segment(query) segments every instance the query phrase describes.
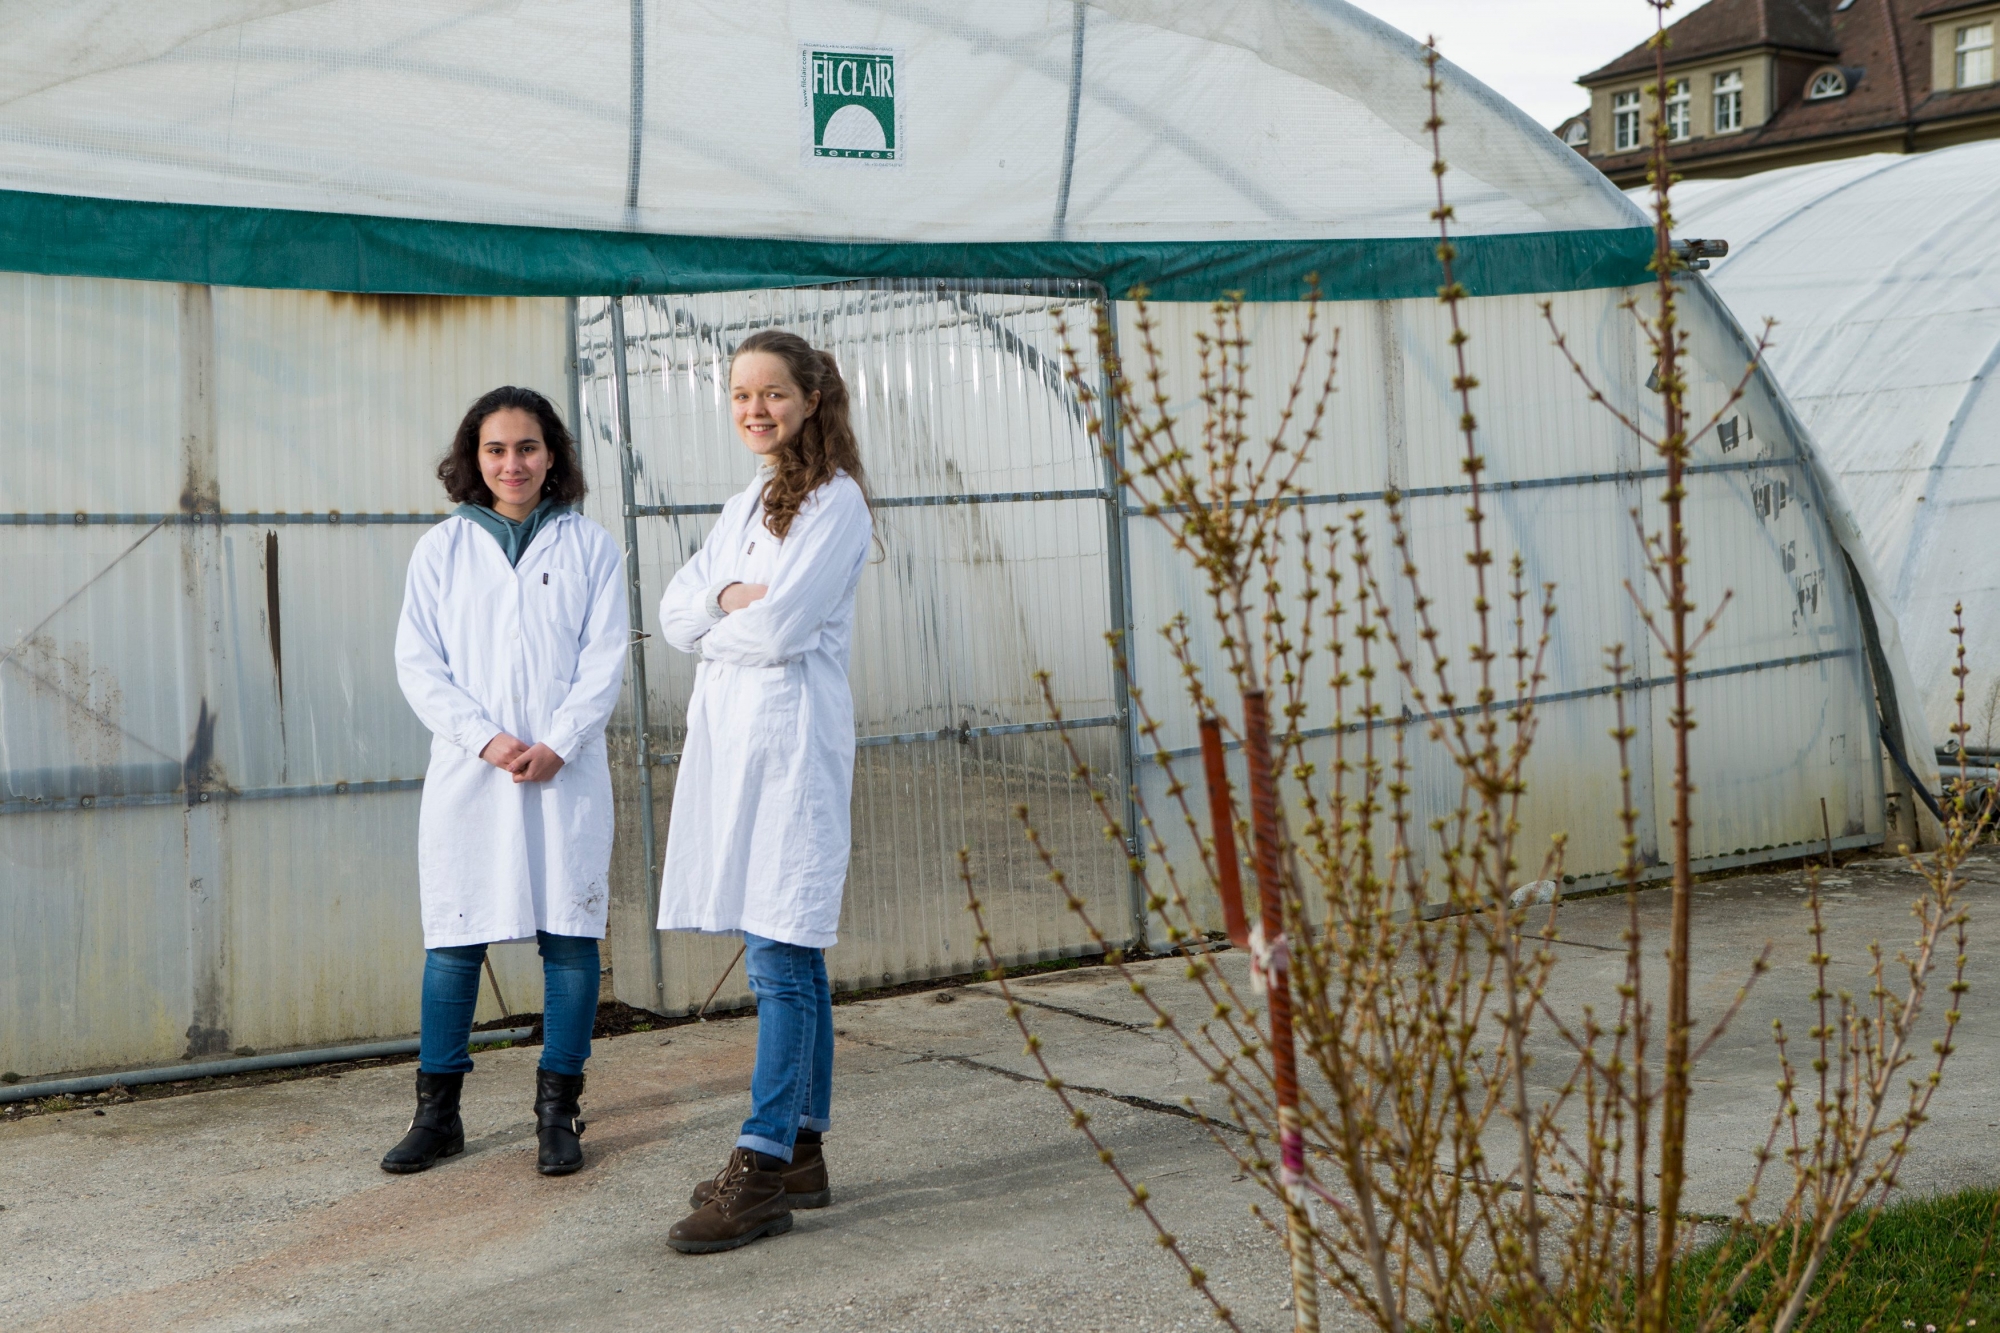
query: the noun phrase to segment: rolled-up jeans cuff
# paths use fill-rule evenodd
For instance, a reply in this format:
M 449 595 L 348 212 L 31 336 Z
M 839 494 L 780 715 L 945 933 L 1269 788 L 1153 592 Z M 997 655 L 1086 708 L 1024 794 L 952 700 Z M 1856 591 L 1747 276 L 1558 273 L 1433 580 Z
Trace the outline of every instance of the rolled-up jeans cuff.
M 780 1158 L 788 1163 L 793 1160 L 793 1150 L 791 1146 L 757 1135 L 744 1134 L 739 1137 L 736 1146 Z
M 802 1113 L 799 1118 L 799 1127 L 823 1134 L 830 1130 L 830 1119 L 814 1117 Z

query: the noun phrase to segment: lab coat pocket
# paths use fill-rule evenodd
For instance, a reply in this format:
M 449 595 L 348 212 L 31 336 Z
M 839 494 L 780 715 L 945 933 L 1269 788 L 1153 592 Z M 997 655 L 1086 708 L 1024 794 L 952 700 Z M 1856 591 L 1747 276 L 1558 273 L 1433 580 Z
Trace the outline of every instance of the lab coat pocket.
M 753 732 L 760 737 L 772 740 L 795 740 L 799 725 L 802 684 L 798 662 L 794 662 L 771 666 L 739 668 L 744 677 L 744 694 L 753 701 L 749 718 Z
M 582 645 L 582 636 L 588 612 L 589 585 L 582 576 L 563 569 L 551 569 L 529 579 L 524 610 L 535 618 L 548 647 L 550 675 L 557 684 L 566 687 L 574 676 Z

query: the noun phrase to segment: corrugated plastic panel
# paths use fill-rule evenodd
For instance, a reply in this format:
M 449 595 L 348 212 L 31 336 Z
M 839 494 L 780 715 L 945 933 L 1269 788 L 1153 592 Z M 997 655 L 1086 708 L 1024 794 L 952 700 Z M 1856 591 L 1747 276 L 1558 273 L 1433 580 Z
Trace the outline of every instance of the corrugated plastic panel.
M 173 285 L 0 273 L 0 438 L 6 441 L 6 467 L 0 470 L 0 515 L 28 510 L 72 514 L 83 511 L 162 512 L 176 509 L 182 488 L 178 444 L 181 363 L 179 317 L 183 289 Z
M 481 393 L 508 382 L 534 388 L 561 407 L 567 398 L 565 306 L 561 301 L 370 295 L 218 289 L 215 297 L 221 419 L 217 453 L 226 509 L 245 512 L 436 512 L 450 508 L 433 472 L 467 406 Z M 616 490 L 616 474 L 600 479 Z
M 854 807 L 854 849 L 839 944 L 828 957 L 839 984 L 860 987 L 976 968 L 957 850 L 970 847 L 1002 952 L 1010 958 L 1044 958 L 1088 949 L 1088 939 L 1034 865 L 1012 807 L 1026 802 L 1113 938 L 1125 937 L 1127 878 L 1055 735 L 982 733 L 979 729 L 1044 723 L 1048 716 L 1033 674 L 1047 668 L 1066 716 L 1098 723 L 1074 735 L 1114 791 L 1120 783 L 1110 661 L 1103 467 L 1063 380 L 1056 321 L 1086 343 L 1096 315 L 1079 293 L 970 293 L 913 284 L 627 300 L 625 314 L 640 506 L 714 506 L 749 484 L 755 464 L 733 434 L 726 397 L 728 352 L 755 327 L 788 327 L 840 357 L 877 506 L 878 558 L 866 569 L 858 599 L 852 677 L 860 737 Z M 609 323 L 603 302 L 581 303 L 586 425 L 601 469 L 615 453 Z M 646 618 L 654 616 L 661 588 L 707 533 L 709 514 L 639 519 Z M 656 755 L 676 752 L 694 661 L 651 640 L 646 649 Z M 700 1004 L 735 945 L 670 936 L 663 940 L 667 1009 Z M 618 931 L 618 977 L 643 976 L 644 928 Z M 1032 491 L 1082 495 L 988 503 L 902 503 Z M 667 769 L 658 780 L 660 843 L 670 818 Z M 742 994 L 740 975 L 717 1003 Z M 643 920 L 637 900 L 620 917 Z
M 182 545 L 174 529 L 93 526 L 80 528 L 0 527 L 0 560 L 14 575 L 0 584 L 0 801 L 173 792 L 178 787 L 196 711 L 184 680 L 186 628 L 181 599 Z
M 414 865 L 415 820 L 429 742 L 396 684 L 391 648 L 408 554 L 432 516 L 449 508 L 433 470 L 469 400 L 500 382 L 528 383 L 566 402 L 567 327 L 563 302 L 368 299 L 0 275 L 0 447 L 11 462 L 0 493 L 0 649 L 0 932 L 11 999 L 0 1025 L 0 1066 L 26 1075 L 408 1033 L 415 1028 L 422 961 Z M 530 946 L 496 951 L 501 982 L 513 1009 L 538 1009 L 540 968 Z M 480 1017 L 499 1016 L 489 988 Z
M 162 1062 L 176 1057 L 187 1045 L 193 1010 L 188 890 L 183 809 L 177 804 L 0 817 L 0 1051 L 0 1066 L 24 1076 Z
M 1822 796 L 1835 837 L 1881 836 L 1883 815 L 1876 732 L 1859 615 L 1803 442 L 1792 437 L 1769 384 L 1761 379 L 1729 414 L 1731 428 L 1698 444 L 1688 510 L 1695 600 L 1705 616 L 1729 589 L 1733 601 L 1694 665 L 1698 859 L 1820 840 Z M 1500 602 L 1509 558 L 1519 552 L 1530 587 L 1557 585 L 1520 848 L 1525 881 L 1557 832 L 1567 837 L 1565 870 L 1584 879 L 1614 871 L 1620 859 L 1609 647 L 1621 644 L 1639 679 L 1666 674 L 1625 588 L 1629 582 L 1657 609 L 1629 512 L 1641 503 L 1653 528 L 1661 523 L 1659 463 L 1578 386 L 1532 298 L 1472 300 L 1464 308 L 1480 433 L 1488 545 L 1498 556 L 1488 595 Z M 1466 668 L 1474 586 L 1466 565 L 1468 501 L 1445 311 L 1434 301 L 1333 305 L 1321 317 L 1340 329 L 1340 368 L 1323 441 L 1298 477 L 1311 500 L 1286 517 L 1285 608 L 1298 624 L 1297 524 L 1311 527 L 1323 570 L 1325 529 L 1338 526 L 1343 552 L 1351 545 L 1349 514 L 1358 512 L 1375 556 L 1375 573 L 1411 649 L 1418 646 L 1381 493 L 1402 490 L 1405 528 L 1462 702 L 1477 684 Z M 1184 778 L 1197 776 L 1195 716 L 1172 683 L 1174 666 L 1155 629 L 1200 601 L 1198 583 L 1153 521 L 1135 517 L 1132 541 L 1137 673 Z M 1555 296 L 1553 317 L 1593 379 L 1620 408 L 1645 420 L 1658 401 L 1643 391 L 1639 339 L 1620 292 Z M 1271 430 L 1298 362 L 1304 307 L 1249 308 L 1252 436 Z M 1645 854 L 1659 856 L 1672 798 L 1668 690 L 1654 688 L 1630 702 Z M 1700 421 L 1720 409 L 1744 369 L 1741 347 L 1714 308 L 1686 302 L 1694 365 L 1689 406 Z M 1202 417 L 1192 333 L 1212 318 L 1204 308 L 1154 308 L 1173 404 L 1187 431 Z M 1447 754 L 1416 724 L 1404 727 L 1418 830 L 1456 805 L 1461 782 Z M 1158 768 L 1140 763 L 1141 790 L 1191 888 L 1201 879 Z M 1330 658 L 1322 649 L 1304 684 L 1307 734 L 1334 726 Z M 1341 751 L 1358 758 L 1366 737 L 1309 739 L 1304 752 L 1325 780 Z M 1390 717 L 1422 715 L 1428 705 L 1388 671 L 1376 694 Z M 1205 623 L 1196 653 L 1215 689 L 1228 687 L 1212 628 Z M 1503 661 L 1494 677 L 1501 700 L 1516 698 L 1513 672 Z M 1511 611 L 1503 601 L 1493 631 L 1512 643 Z M 1395 727 L 1375 732 L 1379 754 L 1390 752 Z M 1120 323 L 1131 331 L 1139 312 L 1124 305 Z
M 412 851 L 426 739 L 396 690 L 390 648 L 405 562 L 427 516 L 447 508 L 431 472 L 467 400 L 494 383 L 528 383 L 565 402 L 568 334 L 562 303 L 383 301 L 0 277 L 0 337 L 13 340 L 0 446 L 29 462 L 6 475 L 0 559 L 17 574 L 0 587 L 0 957 L 7 969 L 0 1066 L 29 1074 L 410 1032 L 420 972 Z M 858 725 L 854 859 L 834 972 L 850 988 L 976 968 L 956 853 L 967 847 L 1004 956 L 1043 959 L 1091 947 L 1030 851 L 1012 811 L 1023 804 L 1110 938 L 1127 934 L 1130 884 L 1033 681 L 1046 669 L 1073 741 L 1115 803 L 1126 780 L 1107 633 L 1120 589 L 1103 469 L 1060 368 L 1058 321 L 1086 346 L 1095 308 L 1080 290 L 964 291 L 911 283 L 626 301 L 644 613 L 752 470 L 727 421 L 726 355 L 752 327 L 790 326 L 841 357 L 876 495 L 880 556 L 863 575 L 853 669 Z M 1836 839 L 1879 838 L 1884 815 L 1862 635 L 1827 503 L 1780 398 L 1759 379 L 1723 437 L 1703 442 L 1690 486 L 1696 601 L 1735 600 L 1695 667 L 1701 858 L 1818 842 L 1822 797 Z M 1603 649 L 1625 643 L 1642 678 L 1663 674 L 1624 590 L 1644 579 L 1627 511 L 1659 497 L 1651 459 L 1582 397 L 1526 297 L 1469 304 L 1492 547 L 1558 588 L 1523 850 L 1568 833 L 1568 870 L 1588 877 L 1615 865 L 1613 713 Z M 1399 610 L 1381 491 L 1402 489 L 1412 546 L 1443 624 L 1464 623 L 1464 496 L 1439 310 L 1417 300 L 1331 306 L 1343 357 L 1325 436 L 1302 474 L 1309 534 L 1359 510 Z M 661 941 L 665 993 L 649 993 L 651 931 L 629 697 L 611 736 L 620 809 L 611 951 L 621 994 L 672 1010 L 695 1007 L 722 975 L 735 942 L 673 935 Z M 1130 520 L 1135 668 L 1170 749 L 1195 736 L 1156 630 L 1174 612 L 1201 608 L 1201 586 L 1145 519 Z M 624 524 L 607 303 L 583 299 L 576 319 L 588 511 L 616 533 Z M 1613 401 L 1646 413 L 1638 339 L 1614 292 L 1555 297 L 1556 318 Z M 646 643 L 658 832 L 664 842 L 692 661 Z M 1302 307 L 1251 307 L 1253 432 L 1277 410 L 1291 376 Z M 1670 785 L 1664 690 L 1633 702 L 1645 850 L 1658 855 Z M 1719 307 L 1689 301 L 1697 413 L 1720 405 L 1744 352 Z M 1407 728 L 1419 819 L 1456 797 L 1456 774 L 1435 744 Z M 1185 351 L 1206 307 L 1156 308 L 1180 411 L 1195 392 Z M 533 949 L 508 946 L 495 959 L 515 1011 L 540 1005 Z M 1154 765 L 1137 771 L 1174 864 L 1189 865 Z M 1331 723 L 1322 656 L 1306 685 L 1307 727 Z M 1324 736 L 1306 744 L 1321 769 L 1368 738 Z M 1118 307 L 1128 359 L 1137 345 L 1132 307 Z M 1384 694 L 1393 714 L 1420 703 L 1399 687 Z M 716 1003 L 744 999 L 740 970 Z M 178 522 L 184 505 L 224 521 Z

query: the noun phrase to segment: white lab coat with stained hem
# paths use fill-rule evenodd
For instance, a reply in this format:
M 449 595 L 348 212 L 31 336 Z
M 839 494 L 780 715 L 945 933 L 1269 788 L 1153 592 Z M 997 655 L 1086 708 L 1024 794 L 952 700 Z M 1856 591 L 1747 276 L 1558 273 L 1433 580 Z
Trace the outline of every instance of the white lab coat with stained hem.
M 622 552 L 601 526 L 571 512 L 548 523 L 512 567 L 494 537 L 461 516 L 446 519 L 420 539 L 410 561 L 396 647 L 399 682 L 411 707 L 433 736 L 419 820 L 419 884 L 426 949 L 533 937 L 537 931 L 603 939 L 607 920 L 614 805 L 603 731 L 622 688 L 629 638 Z M 550 782 L 522 784 L 478 755 L 501 732 L 551 748 L 565 763 Z
M 834 945 L 851 846 L 850 810 L 855 742 L 853 700 L 847 677 L 856 591 L 872 538 L 872 519 L 860 486 L 842 473 L 810 496 L 781 543 L 763 524 L 762 475 L 728 503 L 703 546 L 672 580 L 660 604 L 661 636 L 676 649 L 702 655 L 688 707 L 688 730 L 678 769 L 664 861 L 659 929 L 753 934 L 807 948 Z M 768 584 L 767 596 L 718 620 L 710 600 L 718 586 L 730 581 Z

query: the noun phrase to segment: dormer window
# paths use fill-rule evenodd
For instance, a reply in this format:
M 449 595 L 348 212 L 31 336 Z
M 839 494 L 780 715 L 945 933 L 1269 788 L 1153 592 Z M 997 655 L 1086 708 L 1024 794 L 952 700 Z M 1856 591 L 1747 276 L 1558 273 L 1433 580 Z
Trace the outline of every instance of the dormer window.
M 1656 141 L 1692 175 L 1720 177 L 1870 152 L 1899 135 L 1910 150 L 1995 130 L 1963 121 L 1985 104 L 1988 122 L 2000 103 L 2000 0 L 1787 0 L 1686 0 L 1693 14 L 1669 26 L 1670 63 L 1662 66 L 1657 41 L 1644 42 L 1578 80 L 1592 95 L 1587 144 L 1569 138 L 1573 121 L 1552 122 L 1556 132 L 1621 187 L 1637 186 L 1650 170 L 1643 158 Z M 1924 79 L 1910 65 L 1919 39 Z M 1884 53 L 1892 29 L 1898 48 Z M 1653 0 L 1658 8 L 1676 8 L 1670 0 Z
M 1579 117 L 1565 129 L 1562 136 L 1565 143 L 1572 148 L 1579 149 L 1586 147 L 1589 141 L 1589 125 L 1587 117 Z
M 1955 87 L 1963 88 L 1992 83 L 1994 79 L 1994 23 L 1989 21 L 1956 28 L 1955 36 Z

